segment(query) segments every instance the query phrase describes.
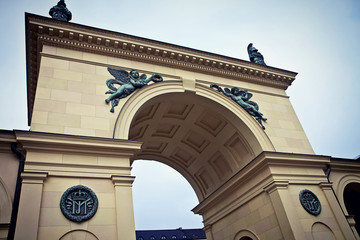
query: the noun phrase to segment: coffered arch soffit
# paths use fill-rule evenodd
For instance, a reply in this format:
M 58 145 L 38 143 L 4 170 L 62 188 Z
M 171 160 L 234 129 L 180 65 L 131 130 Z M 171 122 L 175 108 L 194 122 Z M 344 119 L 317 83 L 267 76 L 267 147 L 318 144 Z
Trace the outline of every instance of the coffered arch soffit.
M 185 91 L 181 82 L 177 81 L 167 81 L 147 86 L 133 94 L 126 102 L 120 111 L 114 133 L 115 138 L 144 141 L 141 151 L 133 159 L 157 160 L 171 166 L 183 175 L 193 187 L 200 201 L 206 197 L 254 158 L 263 151 L 274 151 L 274 148 L 266 134 L 258 124 L 246 111 L 208 87 L 197 85 L 195 92 Z

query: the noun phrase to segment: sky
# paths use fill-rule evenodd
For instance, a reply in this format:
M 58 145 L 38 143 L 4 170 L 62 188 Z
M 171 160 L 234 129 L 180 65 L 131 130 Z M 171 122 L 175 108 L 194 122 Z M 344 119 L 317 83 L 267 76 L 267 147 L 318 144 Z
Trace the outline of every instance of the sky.
M 287 93 L 308 138 L 316 154 L 352 159 L 360 155 L 360 130 L 359 126 L 360 106 L 360 0 L 305 0 L 299 1 L 277 0 L 254 0 L 250 1 L 236 0 L 127 0 L 66 0 L 67 6 L 73 15 L 72 22 L 142 37 L 241 59 L 248 60 L 247 45 L 251 42 L 263 55 L 267 65 L 296 72 L 298 75 Z M 25 41 L 24 13 L 27 12 L 48 17 L 48 11 L 58 1 L 40 0 L 14 0 L 10 1 L 0 0 L 0 33 L 0 129 L 29 129 L 27 125 Z M 133 166 L 133 175 L 137 177 L 133 188 L 136 228 L 141 229 L 191 228 L 202 227 L 201 218 L 189 212 L 198 202 L 194 192 L 186 181 L 175 171 L 162 164 L 148 161 L 136 161 Z M 156 189 L 155 184 L 167 181 L 160 189 Z

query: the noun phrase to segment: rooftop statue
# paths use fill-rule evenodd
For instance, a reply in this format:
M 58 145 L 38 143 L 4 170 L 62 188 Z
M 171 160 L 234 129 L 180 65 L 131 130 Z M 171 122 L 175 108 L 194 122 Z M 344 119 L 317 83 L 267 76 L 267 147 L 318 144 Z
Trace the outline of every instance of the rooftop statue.
M 216 88 L 218 92 L 222 92 L 225 96 L 229 97 L 239 105 L 246 111 L 256 119 L 263 129 L 265 129 L 264 125 L 263 125 L 262 121 L 266 121 L 267 119 L 263 117 L 263 113 L 259 112 L 259 107 L 257 103 L 249 100 L 253 95 L 254 94 L 250 93 L 246 90 L 241 90 L 237 87 L 233 87 L 231 90 L 228 88 L 224 88 L 224 91 L 222 88 L 215 84 L 211 84 L 209 88 Z
M 107 79 L 106 84 L 110 90 L 109 90 L 104 94 L 112 94 L 104 101 L 107 103 L 111 102 L 112 106 L 110 112 L 114 112 L 114 107 L 118 105 L 120 99 L 127 97 L 137 89 L 142 87 L 146 85 L 151 81 L 156 82 L 160 82 L 164 80 L 159 74 L 155 74 L 151 76 L 148 80 L 146 74 L 142 74 L 140 77 L 137 70 L 132 70 L 129 72 L 123 70 L 108 68 L 108 72 L 116 78 L 114 79 Z M 117 88 L 113 85 L 115 84 L 121 85 Z
M 49 15 L 54 19 L 56 19 L 62 21 L 68 22 L 72 19 L 72 15 L 70 11 L 66 8 L 66 4 L 65 4 L 64 0 L 60 0 L 57 4 L 57 5 L 52 7 L 49 12 Z
M 265 64 L 263 55 L 259 52 L 258 53 L 258 49 L 254 48 L 252 43 L 250 43 L 247 48 L 249 57 L 251 62 L 258 64 L 265 65 L 266 67 L 266 64 Z

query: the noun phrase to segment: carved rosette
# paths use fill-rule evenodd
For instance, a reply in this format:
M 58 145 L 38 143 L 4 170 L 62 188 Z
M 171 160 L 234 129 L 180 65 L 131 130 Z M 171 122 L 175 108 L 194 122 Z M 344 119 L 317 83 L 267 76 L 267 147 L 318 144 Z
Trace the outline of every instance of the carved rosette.
M 98 200 L 96 194 L 89 188 L 85 186 L 81 185 L 77 185 L 69 188 L 64 192 L 61 198 L 60 203 L 60 208 L 64 216 L 68 219 L 75 222 L 82 222 L 88 220 L 94 216 L 97 210 L 98 206 Z

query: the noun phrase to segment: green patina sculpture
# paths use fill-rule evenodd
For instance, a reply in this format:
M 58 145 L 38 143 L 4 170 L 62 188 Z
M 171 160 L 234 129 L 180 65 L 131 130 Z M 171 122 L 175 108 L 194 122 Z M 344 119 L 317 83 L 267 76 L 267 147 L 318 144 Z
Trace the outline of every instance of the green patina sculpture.
M 238 87 L 234 87 L 230 90 L 229 88 L 224 88 L 224 91 L 222 88 L 215 84 L 211 84 L 209 88 L 216 88 L 218 92 L 222 92 L 225 95 L 229 97 L 239 105 L 257 120 L 263 129 L 265 129 L 264 125 L 263 125 L 262 121 L 266 121 L 267 119 L 263 117 L 263 113 L 259 112 L 259 107 L 257 103 L 249 100 L 253 95 L 254 94 L 250 93 L 246 90 L 239 90 L 239 88 Z
M 60 200 L 60 207 L 61 211 L 66 218 L 72 221 L 77 222 L 81 222 L 86 221 L 92 218 L 96 214 L 98 207 L 98 199 L 95 193 L 89 188 L 85 186 L 81 185 L 77 185 L 69 188 L 64 192 Z
M 266 66 L 263 55 L 259 52 L 258 53 L 258 49 L 255 48 L 252 43 L 250 43 L 247 48 L 248 54 L 251 62 L 262 65 L 264 65 Z
M 123 70 L 108 68 L 108 70 L 116 79 L 107 79 L 106 84 L 110 90 L 109 90 L 104 94 L 112 94 L 104 101 L 107 103 L 111 102 L 112 106 L 110 112 L 114 112 L 114 107 L 118 105 L 120 99 L 127 97 L 137 89 L 142 87 L 146 85 L 151 81 L 156 82 L 160 82 L 164 80 L 159 74 L 155 74 L 151 76 L 148 80 L 146 74 L 143 74 L 140 76 L 137 70 L 132 70 L 129 72 Z M 121 85 L 117 88 L 113 85 L 115 84 Z
M 72 14 L 67 8 L 64 0 L 60 0 L 57 4 L 50 9 L 49 14 L 53 19 L 56 19 L 62 21 L 69 22 L 72 18 Z

